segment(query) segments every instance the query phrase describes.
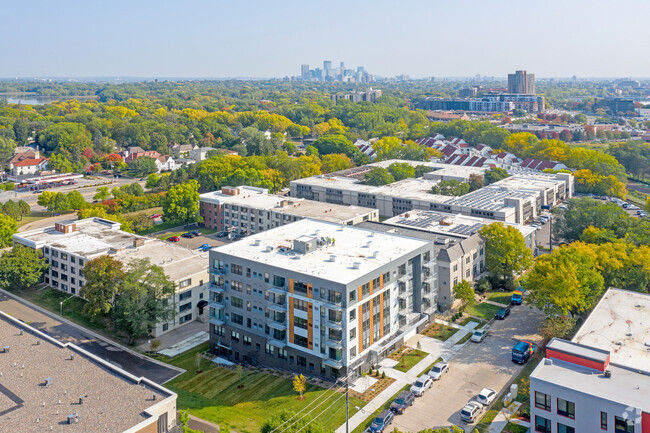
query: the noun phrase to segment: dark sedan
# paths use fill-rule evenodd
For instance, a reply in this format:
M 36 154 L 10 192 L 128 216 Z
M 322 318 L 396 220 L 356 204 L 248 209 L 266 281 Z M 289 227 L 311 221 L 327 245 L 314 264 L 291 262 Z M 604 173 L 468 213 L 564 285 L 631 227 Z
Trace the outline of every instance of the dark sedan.
M 403 414 L 408 406 L 412 406 L 415 398 L 414 394 L 409 391 L 405 391 L 400 394 L 393 402 L 390 407 L 392 411 L 398 414 Z
M 500 320 L 504 320 L 510 313 L 510 309 L 508 308 L 502 308 L 500 309 L 499 309 L 495 316 L 496 319 Z

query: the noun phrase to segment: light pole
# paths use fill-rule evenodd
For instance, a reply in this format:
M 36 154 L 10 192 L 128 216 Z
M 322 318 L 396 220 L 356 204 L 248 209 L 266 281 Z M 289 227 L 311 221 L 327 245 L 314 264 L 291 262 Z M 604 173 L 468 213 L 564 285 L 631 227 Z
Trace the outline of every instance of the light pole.
M 63 301 L 60 301 L 60 314 L 62 317 L 62 311 Z

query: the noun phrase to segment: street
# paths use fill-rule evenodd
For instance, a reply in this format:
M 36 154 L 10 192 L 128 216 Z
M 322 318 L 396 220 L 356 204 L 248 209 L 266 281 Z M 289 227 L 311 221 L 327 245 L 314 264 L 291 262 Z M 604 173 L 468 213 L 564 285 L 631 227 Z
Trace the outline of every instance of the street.
M 78 326 L 70 324 L 60 320 L 57 315 L 47 312 L 43 312 L 31 307 L 23 300 L 17 300 L 4 291 L 0 291 L 0 310 L 30 324 L 36 329 L 47 332 L 52 337 L 64 343 L 72 343 L 138 377 L 143 376 L 160 384 L 164 383 L 181 373 L 180 369 L 152 360 L 123 348 L 116 344 L 100 338 L 90 331 Z
M 495 321 L 491 327 L 487 338 L 481 343 L 468 342 L 465 346 L 450 362 L 450 371 L 432 386 L 422 397 L 416 398 L 414 405 L 403 415 L 398 415 L 391 426 L 405 432 L 415 432 L 430 428 L 449 427 L 452 423 L 462 427 L 468 432 L 474 427 L 460 420 L 459 411 L 468 401 L 472 399 L 485 387 L 492 388 L 500 392 L 524 367 L 511 361 L 511 349 L 518 340 L 525 340 L 538 343 L 542 340 L 536 329 L 543 318 L 543 313 L 526 305 L 513 307 L 511 315 L 502 321 Z

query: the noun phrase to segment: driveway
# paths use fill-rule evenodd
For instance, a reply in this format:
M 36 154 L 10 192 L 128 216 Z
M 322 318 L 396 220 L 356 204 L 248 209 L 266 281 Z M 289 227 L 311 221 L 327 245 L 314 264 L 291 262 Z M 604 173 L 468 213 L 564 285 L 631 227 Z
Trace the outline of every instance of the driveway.
M 470 432 L 474 425 L 468 425 L 460 420 L 459 412 L 466 402 L 475 397 L 482 388 L 487 387 L 493 388 L 500 392 L 524 367 L 511 362 L 511 350 L 517 340 L 531 340 L 537 343 L 541 341 L 541 336 L 537 334 L 537 327 L 544 317 L 540 311 L 524 305 L 512 307 L 512 313 L 506 320 L 494 322 L 486 339 L 480 344 L 469 342 L 462 348 L 450 362 L 450 371 L 420 398 L 416 398 L 414 405 L 403 415 L 396 416 L 392 426 L 402 431 L 416 432 L 424 429 L 446 427 L 455 424 Z

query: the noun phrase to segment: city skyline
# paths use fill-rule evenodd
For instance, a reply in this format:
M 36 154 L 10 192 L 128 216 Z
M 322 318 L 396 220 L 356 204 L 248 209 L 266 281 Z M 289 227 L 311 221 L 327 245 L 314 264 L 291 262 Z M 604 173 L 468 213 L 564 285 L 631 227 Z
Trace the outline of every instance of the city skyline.
M 5 58 L 11 60 L 0 65 L 0 77 L 125 77 L 224 78 L 228 77 L 275 78 L 297 75 L 301 64 L 318 64 L 324 59 L 340 59 L 349 64 L 362 65 L 373 74 L 384 77 L 406 74 L 412 77 L 464 77 L 476 75 L 503 77 L 512 71 L 523 69 L 534 71 L 538 77 L 647 77 L 650 61 L 637 54 L 643 50 L 642 38 L 635 38 L 635 29 L 644 26 L 643 18 L 650 13 L 650 4 L 637 0 L 617 2 L 617 10 L 625 15 L 625 20 L 611 21 L 611 3 L 599 0 L 588 3 L 551 1 L 544 4 L 485 3 L 474 0 L 445 4 L 415 0 L 401 8 L 377 6 L 369 9 L 366 2 L 333 2 L 326 7 L 289 1 L 274 5 L 251 2 L 232 4 L 196 1 L 193 8 L 177 8 L 173 2 L 154 3 L 117 1 L 108 9 L 68 1 L 55 5 L 42 1 L 7 4 L 6 17 L 17 17 L 3 26 L 0 37 Z M 501 29 L 499 37 L 485 38 L 487 24 Z M 604 56 L 614 50 L 625 62 L 604 62 Z M 584 31 L 582 23 L 588 23 L 593 28 L 607 28 L 608 32 Z M 29 17 L 31 25 L 25 25 L 18 17 Z M 559 49 L 569 43 L 574 49 Z M 284 23 L 281 32 L 276 28 L 279 23 Z

